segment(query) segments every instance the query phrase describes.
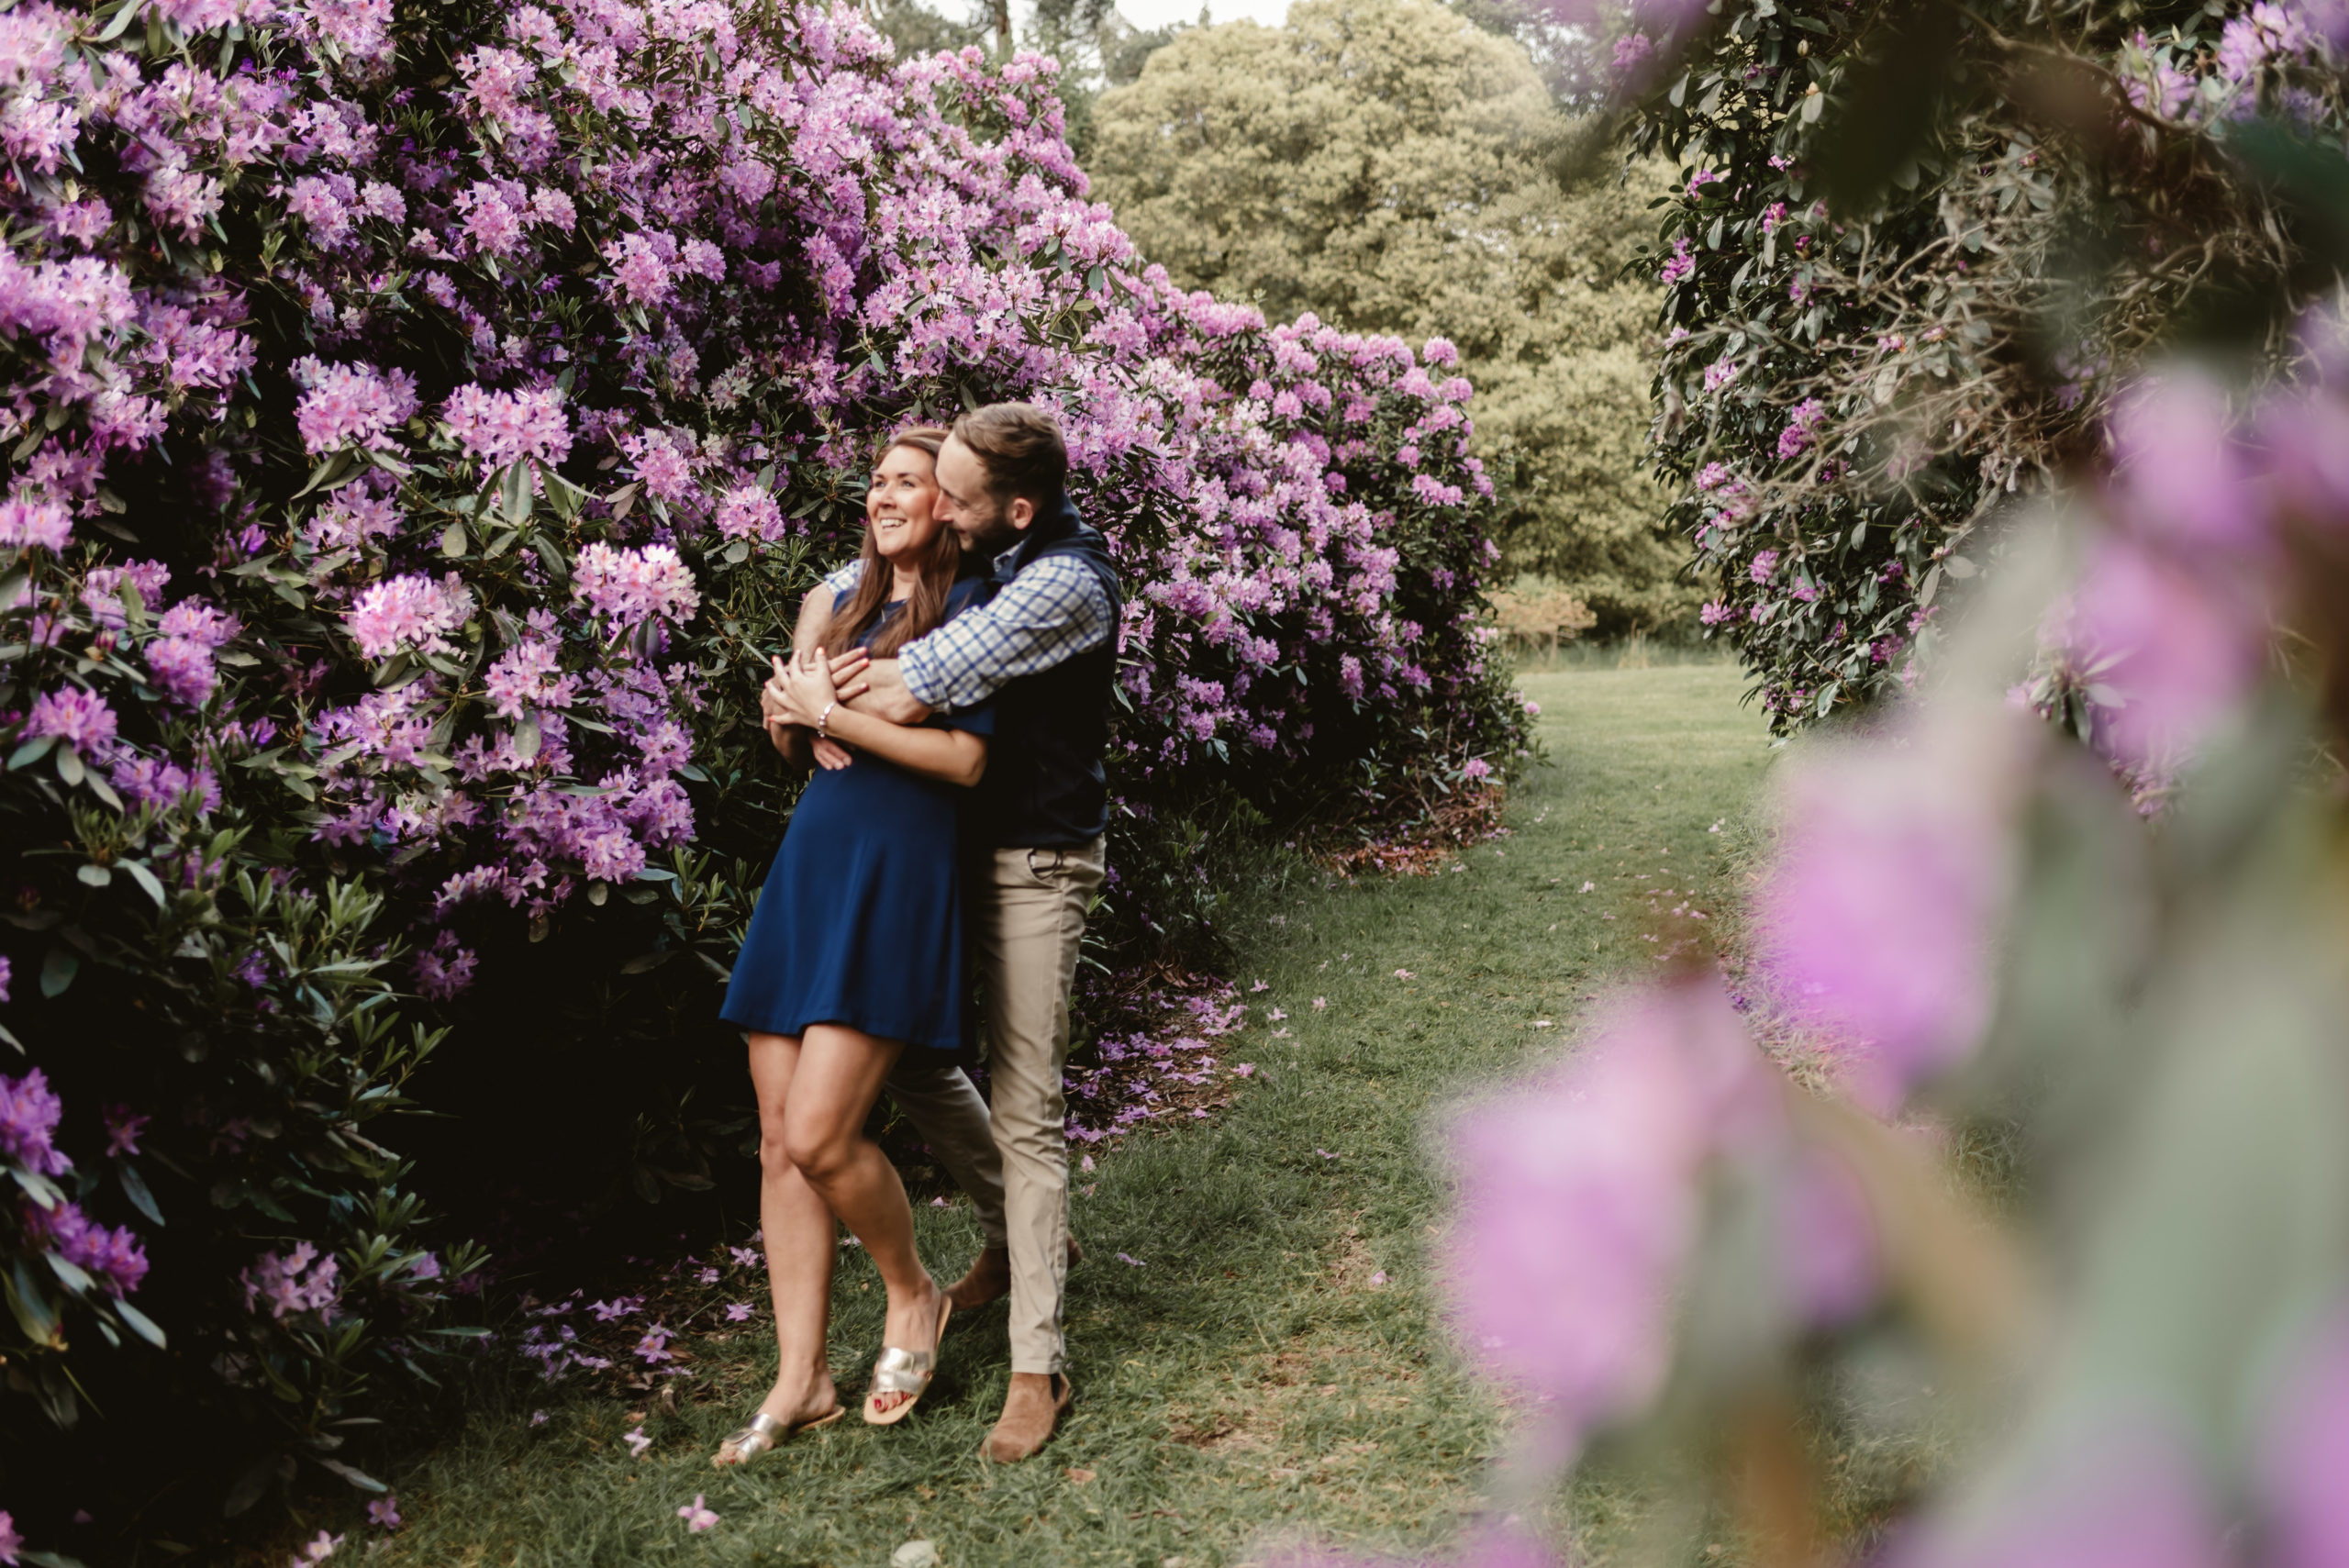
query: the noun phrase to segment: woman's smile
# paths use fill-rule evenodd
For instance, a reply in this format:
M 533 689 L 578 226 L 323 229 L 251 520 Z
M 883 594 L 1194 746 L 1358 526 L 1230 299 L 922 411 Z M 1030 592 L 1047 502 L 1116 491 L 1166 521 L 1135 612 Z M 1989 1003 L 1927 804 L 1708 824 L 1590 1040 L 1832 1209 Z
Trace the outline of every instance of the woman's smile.
M 926 549 L 941 526 L 933 515 L 937 492 L 930 454 L 917 449 L 898 448 L 887 452 L 874 472 L 867 495 L 867 517 L 876 552 L 885 559 L 910 558 Z

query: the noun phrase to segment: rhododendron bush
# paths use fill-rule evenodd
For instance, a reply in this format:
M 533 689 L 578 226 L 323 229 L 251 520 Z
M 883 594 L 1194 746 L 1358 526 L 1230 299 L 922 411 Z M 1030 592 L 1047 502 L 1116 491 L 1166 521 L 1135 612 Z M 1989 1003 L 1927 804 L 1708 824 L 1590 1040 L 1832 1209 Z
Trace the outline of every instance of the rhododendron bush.
M 1082 194 L 1042 58 L 989 69 L 975 52 L 902 61 L 852 12 L 707 0 L 467 7 L 351 0 L 117 0 L 85 11 L 22 3 L 0 14 L 6 494 L 0 504 L 0 797 L 12 875 L 0 1018 L 21 1070 L 0 1081 L 0 1145 L 21 1194 L 0 1216 L 13 1326 L 6 1376 L 66 1422 L 91 1392 L 117 1420 L 151 1399 L 242 1391 L 240 1504 L 282 1475 L 281 1440 L 329 1465 L 361 1385 L 399 1382 L 449 1339 L 448 1293 L 474 1286 L 473 1261 L 429 1247 L 415 1173 L 379 1138 L 429 1054 L 499 1049 L 485 1032 L 442 1043 L 438 1005 L 497 995 L 500 942 L 624 958 L 596 974 L 656 997 L 671 1038 L 707 1044 L 716 990 L 791 793 L 756 724 L 756 687 L 805 588 L 853 549 L 875 436 L 980 400 L 1030 395 L 1063 411 L 1080 506 L 1108 532 L 1131 587 L 1113 772 L 1120 884 L 1106 929 L 1146 937 L 1174 923 L 1150 898 L 1154 851 L 1202 801 L 1373 817 L 1394 799 L 1478 785 L 1521 748 L 1525 720 L 1481 655 L 1482 478 L 1451 348 L 1364 338 L 1175 292 Z M 634 1107 L 643 1084 L 614 1078 L 598 1090 Z
M 2293 318 L 2332 278 L 2310 256 L 2338 243 L 2320 170 L 2345 127 L 2332 22 L 2278 5 L 2148 8 L 2070 0 L 2056 6 L 1903 6 L 1884 14 L 1833 6 L 1738 6 L 1697 28 L 1666 5 L 1617 18 L 1615 92 L 1637 148 L 1677 159 L 1680 183 L 1648 263 L 1666 288 L 1653 456 L 1678 494 L 1674 513 L 1722 584 L 1700 618 L 1749 665 L 1776 725 L 1786 729 L 1898 689 L 1950 596 L 1994 562 L 2013 521 L 2096 452 L 2116 389 L 2168 347 L 2217 334 L 2274 372 L 2290 356 Z

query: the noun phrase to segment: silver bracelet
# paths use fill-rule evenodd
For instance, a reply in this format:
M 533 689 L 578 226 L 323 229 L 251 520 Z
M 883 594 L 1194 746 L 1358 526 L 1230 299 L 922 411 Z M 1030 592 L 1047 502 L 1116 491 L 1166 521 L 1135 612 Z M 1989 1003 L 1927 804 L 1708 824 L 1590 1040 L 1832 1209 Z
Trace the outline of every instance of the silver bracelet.
M 837 705 L 836 701 L 828 701 L 820 714 L 815 730 L 816 738 L 819 740 L 827 739 L 827 728 L 830 713 Z

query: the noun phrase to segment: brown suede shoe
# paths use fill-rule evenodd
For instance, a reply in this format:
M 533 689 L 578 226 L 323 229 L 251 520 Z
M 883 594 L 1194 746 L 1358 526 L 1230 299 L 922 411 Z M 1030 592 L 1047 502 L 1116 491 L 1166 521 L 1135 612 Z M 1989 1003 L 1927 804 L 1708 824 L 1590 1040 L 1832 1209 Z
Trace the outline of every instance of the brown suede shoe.
M 1008 1294 L 1011 1285 L 1008 1249 L 996 1246 L 985 1247 L 964 1275 L 946 1290 L 958 1313 L 965 1315 Z M 1072 1235 L 1067 1243 L 1068 1265 L 1073 1268 L 1082 1260 L 1082 1250 Z
M 983 1456 L 1000 1463 L 1019 1462 L 1035 1455 L 1053 1435 L 1060 1418 L 1073 1404 L 1073 1388 L 1066 1375 L 1013 1374 L 1003 1413 L 983 1445 Z

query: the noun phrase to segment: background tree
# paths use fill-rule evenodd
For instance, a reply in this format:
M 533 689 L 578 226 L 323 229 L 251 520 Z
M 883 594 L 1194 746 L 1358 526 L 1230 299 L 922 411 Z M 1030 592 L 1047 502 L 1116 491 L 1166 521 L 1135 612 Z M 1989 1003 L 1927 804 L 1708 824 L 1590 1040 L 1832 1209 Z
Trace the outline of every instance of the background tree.
M 1105 93 L 1095 109 L 1087 172 L 1141 250 L 1184 286 L 1260 302 L 1275 317 L 1308 312 L 1350 329 L 1451 339 L 1480 392 L 1473 410 L 1481 450 L 1501 485 L 1506 506 L 1498 532 L 1515 569 L 1553 574 L 1593 606 L 1603 635 L 1660 625 L 1692 611 L 1698 595 L 1678 575 L 1688 551 L 1663 525 L 1663 495 L 1635 471 L 1645 434 L 1643 342 L 1657 303 L 1653 287 L 1622 275 L 1639 239 L 1647 173 L 1593 180 L 1562 194 L 1545 165 L 1567 128 L 1523 47 L 1420 0 L 1303 0 L 1278 30 L 1244 21 L 1187 31 L 1151 56 L 1134 84 Z

